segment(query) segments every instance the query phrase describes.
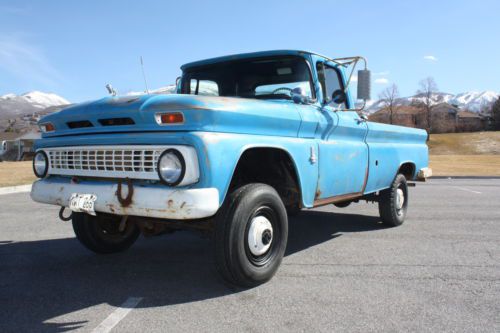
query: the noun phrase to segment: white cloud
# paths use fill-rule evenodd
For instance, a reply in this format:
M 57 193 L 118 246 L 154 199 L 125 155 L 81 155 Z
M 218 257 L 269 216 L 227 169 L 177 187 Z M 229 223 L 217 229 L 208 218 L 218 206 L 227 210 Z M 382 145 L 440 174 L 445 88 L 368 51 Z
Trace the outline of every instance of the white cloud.
M 423 59 L 431 62 L 437 62 L 438 60 L 438 58 L 432 55 L 427 55 L 423 57 Z
M 42 50 L 20 38 L 10 37 L 0 37 L 0 72 L 7 73 L 22 81 L 33 83 L 39 85 L 54 86 L 63 79 L 61 74 L 52 66 Z
M 350 82 L 352 83 L 356 83 L 358 81 L 358 77 L 356 75 L 352 75 Z
M 379 84 L 384 85 L 389 83 L 389 80 L 386 78 L 378 78 L 373 81 L 377 84 Z

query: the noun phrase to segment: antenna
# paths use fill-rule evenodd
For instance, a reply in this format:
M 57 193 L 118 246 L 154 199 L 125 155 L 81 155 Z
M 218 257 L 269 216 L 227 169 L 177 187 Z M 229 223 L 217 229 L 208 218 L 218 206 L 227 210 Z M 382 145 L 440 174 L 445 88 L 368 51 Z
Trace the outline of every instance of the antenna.
M 149 94 L 149 91 L 147 82 L 145 73 L 144 69 L 143 58 L 144 57 L 140 56 L 140 60 L 142 72 L 145 85 L 146 89 L 146 93 Z

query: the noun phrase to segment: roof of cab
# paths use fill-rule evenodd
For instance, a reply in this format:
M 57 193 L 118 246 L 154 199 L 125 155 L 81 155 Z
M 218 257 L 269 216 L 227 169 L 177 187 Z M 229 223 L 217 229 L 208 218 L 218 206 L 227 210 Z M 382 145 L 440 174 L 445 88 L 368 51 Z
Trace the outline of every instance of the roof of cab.
M 197 61 L 188 63 L 181 66 L 181 71 L 191 67 L 197 67 L 222 62 L 242 59 L 249 58 L 254 58 L 261 57 L 290 55 L 295 56 L 302 56 L 310 54 L 318 54 L 313 52 L 308 51 L 294 50 L 273 50 L 269 51 L 265 51 L 248 53 L 237 54 L 218 57 Z

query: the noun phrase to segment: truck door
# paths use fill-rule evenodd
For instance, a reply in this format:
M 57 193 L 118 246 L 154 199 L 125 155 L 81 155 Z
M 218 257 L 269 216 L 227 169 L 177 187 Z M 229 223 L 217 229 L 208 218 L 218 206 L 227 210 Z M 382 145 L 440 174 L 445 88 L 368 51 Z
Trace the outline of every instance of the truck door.
M 367 124 L 358 115 L 355 111 L 340 111 L 347 108 L 346 102 L 339 104 L 331 103 L 320 111 L 320 120 L 316 135 L 319 145 L 318 161 L 319 165 L 319 176 L 315 200 L 328 199 L 333 197 L 355 195 L 363 192 L 368 173 L 368 147 L 365 140 L 367 133 Z M 329 101 L 334 91 L 344 88 L 341 73 L 337 68 L 326 63 L 318 62 L 316 66 L 323 97 Z

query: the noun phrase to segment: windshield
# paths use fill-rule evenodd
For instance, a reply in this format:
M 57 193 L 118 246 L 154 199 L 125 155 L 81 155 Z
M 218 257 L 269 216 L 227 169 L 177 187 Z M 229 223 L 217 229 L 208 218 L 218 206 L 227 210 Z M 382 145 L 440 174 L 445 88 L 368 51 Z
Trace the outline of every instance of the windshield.
M 253 59 L 225 62 L 203 67 L 186 70 L 182 78 L 181 93 L 210 96 L 223 96 L 266 99 L 291 99 L 291 90 L 298 87 L 302 88 L 303 93 L 312 98 L 310 71 L 305 59 L 298 57 L 274 57 L 276 58 Z

